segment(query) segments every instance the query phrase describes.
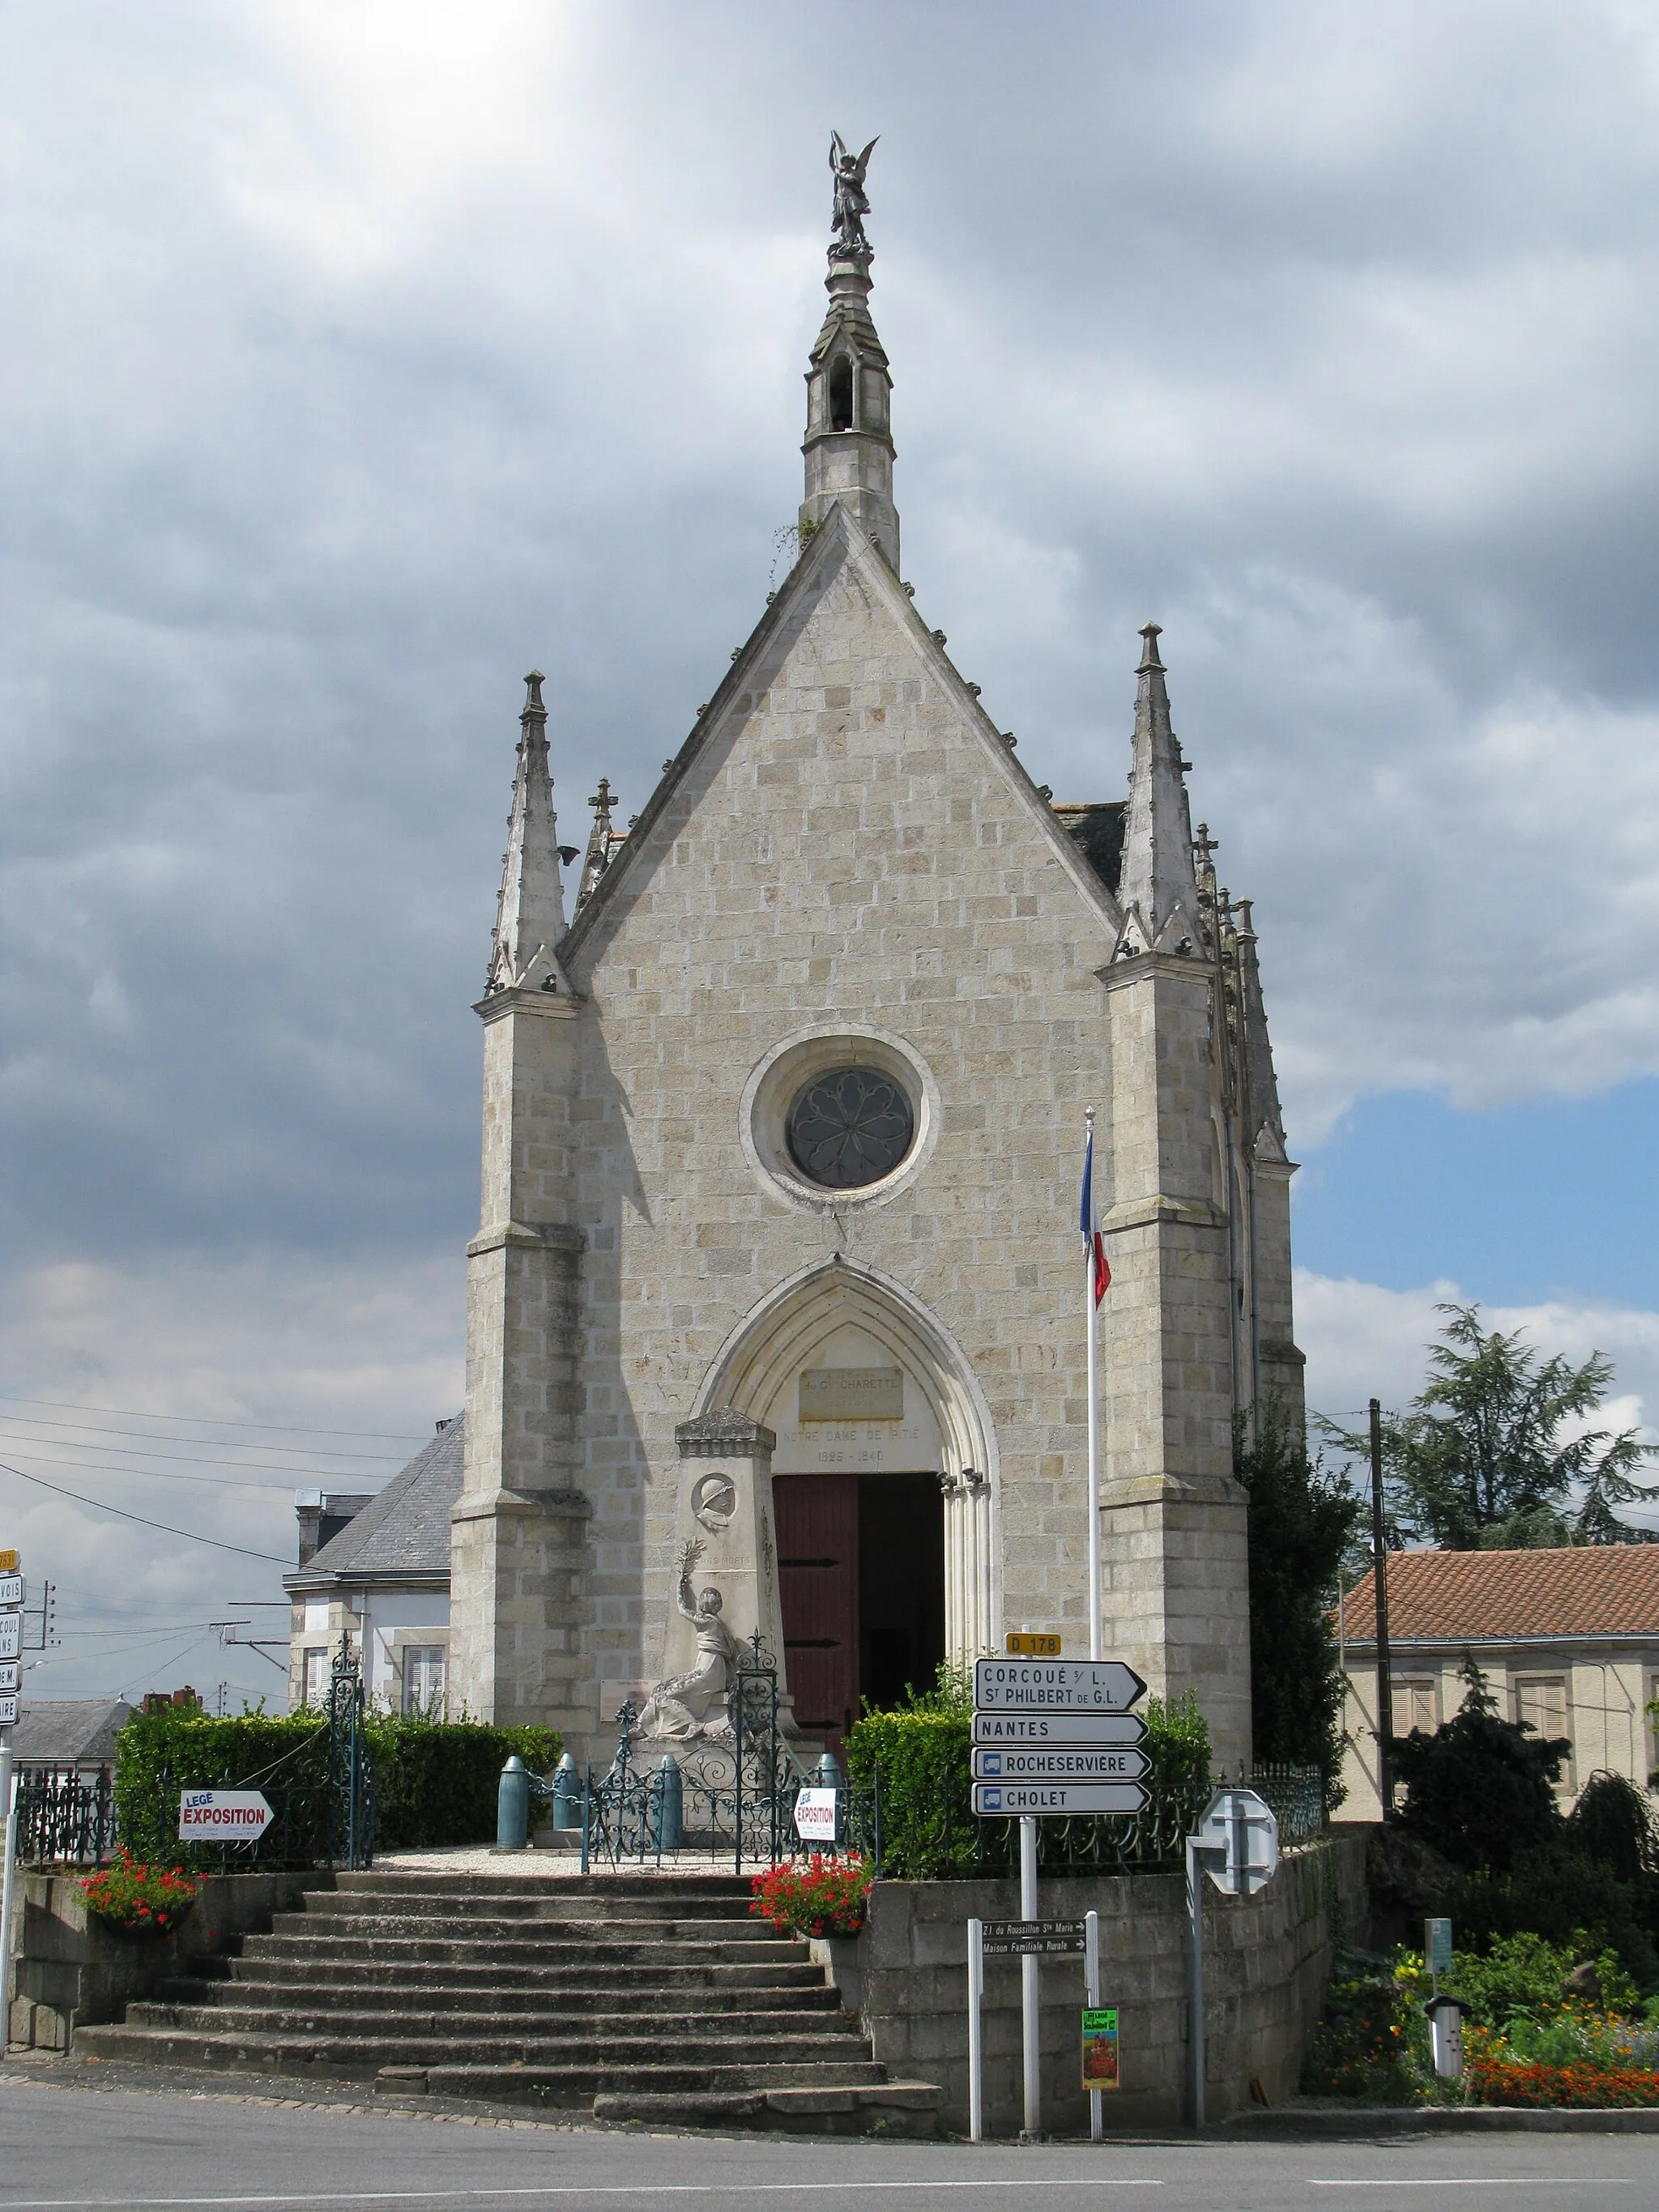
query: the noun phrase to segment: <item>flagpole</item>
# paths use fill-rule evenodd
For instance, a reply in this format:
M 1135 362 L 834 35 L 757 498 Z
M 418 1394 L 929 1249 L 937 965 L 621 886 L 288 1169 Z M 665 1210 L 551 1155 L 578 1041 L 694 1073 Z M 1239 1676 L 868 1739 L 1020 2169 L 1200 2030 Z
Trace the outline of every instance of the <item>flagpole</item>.
M 1091 1659 L 1102 1658 L 1102 1571 L 1100 1532 L 1099 1447 L 1097 1302 L 1095 1293 L 1095 1258 L 1092 1236 L 1085 1238 L 1085 1314 L 1087 1334 L 1087 1401 L 1088 1441 L 1087 1470 L 1089 1633 Z M 1092 1143 L 1095 1109 L 1090 1107 L 1085 1113 L 1092 1194 Z

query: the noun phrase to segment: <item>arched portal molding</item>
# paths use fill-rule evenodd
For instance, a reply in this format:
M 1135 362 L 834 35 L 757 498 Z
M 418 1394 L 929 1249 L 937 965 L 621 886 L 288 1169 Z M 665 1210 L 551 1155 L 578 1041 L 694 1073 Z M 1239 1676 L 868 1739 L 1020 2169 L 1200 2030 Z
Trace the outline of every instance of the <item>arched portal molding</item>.
M 947 1648 L 957 1660 L 988 1649 L 1001 1610 L 995 1528 L 1000 1522 L 1000 1463 L 994 1427 L 981 1384 L 961 1346 L 933 1312 L 904 1285 L 868 1265 L 838 1255 L 787 1278 L 753 1307 L 726 1340 L 708 1370 L 696 1404 L 699 1415 L 728 1408 L 760 1421 L 842 1328 L 854 1325 L 886 1349 L 924 1395 L 939 1438 L 941 1484 L 945 1494 Z

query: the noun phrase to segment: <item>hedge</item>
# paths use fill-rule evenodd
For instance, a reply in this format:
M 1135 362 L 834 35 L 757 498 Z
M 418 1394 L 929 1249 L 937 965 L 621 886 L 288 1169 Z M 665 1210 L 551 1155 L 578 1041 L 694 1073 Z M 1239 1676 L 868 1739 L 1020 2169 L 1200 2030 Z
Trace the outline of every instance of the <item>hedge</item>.
M 327 1854 L 327 1725 L 316 1712 L 215 1718 L 193 1707 L 135 1713 L 117 1736 L 114 1796 L 118 1834 L 136 1858 L 176 1865 L 216 1865 L 225 1846 L 181 1844 L 177 1834 L 179 1793 L 199 1788 L 259 1789 L 271 1803 L 276 1821 L 246 1857 L 249 1865 L 318 1864 Z M 533 1773 L 549 1774 L 560 1756 L 561 1739 L 553 1730 L 370 1714 L 365 1731 L 374 1779 L 374 1844 L 379 1850 L 489 1842 L 495 1835 L 499 1776 L 508 1756 L 517 1753 Z
M 861 1829 L 872 1842 L 878 1778 L 881 1867 L 885 1877 L 910 1880 L 949 1879 L 1006 1873 L 1015 1863 L 1014 1823 L 978 1820 L 970 1810 L 971 1691 L 945 1668 L 938 1690 L 910 1698 L 897 1711 L 863 1714 L 846 1736 L 845 1763 Z M 1042 1824 L 1042 1857 L 1048 1871 L 1098 1871 L 1170 1863 L 1182 1856 L 1182 1839 L 1202 1814 L 1211 1788 L 1208 1731 L 1191 1692 L 1175 1702 L 1150 1698 L 1146 1706 L 1148 1808 L 1144 1814 L 1122 1818 L 1079 1818 Z

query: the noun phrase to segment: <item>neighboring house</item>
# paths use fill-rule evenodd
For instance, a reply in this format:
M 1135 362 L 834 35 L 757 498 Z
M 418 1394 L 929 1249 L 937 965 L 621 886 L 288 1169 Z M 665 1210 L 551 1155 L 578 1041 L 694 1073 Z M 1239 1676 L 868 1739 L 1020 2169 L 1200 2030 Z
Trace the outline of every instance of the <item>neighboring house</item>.
M 345 1634 L 365 1656 L 366 1688 L 375 1701 L 398 1711 L 447 1710 L 449 1630 L 450 1513 L 461 1488 L 463 1421 L 459 1418 L 441 1423 L 432 1443 L 380 1492 L 366 1498 L 301 1492 L 295 1504 L 301 1528 L 300 1566 L 283 1578 L 291 1601 L 289 1708 L 325 1704 L 330 1667 Z
M 119 1698 L 25 1702 L 9 1737 L 14 1759 L 19 1768 L 46 1769 L 60 1772 L 92 1772 L 114 1764 L 116 1735 L 134 1710 L 131 1704 Z
M 1387 1586 L 1394 1732 L 1431 1731 L 1455 1714 L 1469 1686 L 1461 1670 L 1473 1658 L 1505 1717 L 1530 1723 L 1544 1737 L 1569 1739 L 1573 1748 L 1561 1771 L 1560 1800 L 1568 1808 L 1590 1774 L 1602 1769 L 1646 1784 L 1659 1759 L 1653 1725 L 1644 1709 L 1659 1693 L 1659 1544 L 1498 1552 L 1402 1552 L 1387 1561 Z M 1370 1571 L 1346 1596 L 1337 1624 L 1346 1683 L 1344 1818 L 1377 1819 L 1375 1578 Z

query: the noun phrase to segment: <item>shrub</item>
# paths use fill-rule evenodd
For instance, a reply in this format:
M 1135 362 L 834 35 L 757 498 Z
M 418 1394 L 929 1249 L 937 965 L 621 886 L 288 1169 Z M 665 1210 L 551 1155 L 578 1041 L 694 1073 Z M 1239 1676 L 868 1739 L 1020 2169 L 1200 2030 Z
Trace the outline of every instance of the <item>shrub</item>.
M 1394 1771 L 1409 1793 L 1400 1826 L 1467 1869 L 1508 1869 L 1517 1851 L 1558 1838 L 1564 1826 L 1553 1789 L 1570 1744 L 1565 1740 L 1540 1740 L 1527 1724 L 1503 1721 L 1479 1671 L 1472 1663 L 1465 1669 L 1470 1689 L 1458 1713 L 1430 1735 L 1418 1729 L 1393 1743 Z
M 1328 1992 L 1324 2014 L 1308 2044 L 1301 2083 L 1304 2094 L 1395 2105 L 1420 2101 L 1424 2087 L 1423 2069 L 1413 2044 L 1421 2014 L 1408 1990 L 1393 1972 L 1377 1972 L 1334 1981 Z
M 862 1925 L 875 1869 L 856 1854 L 827 1859 L 816 1853 L 809 1861 L 788 1863 L 753 1876 L 750 1914 L 769 1918 L 780 1931 L 814 1936 L 855 1935 Z
M 879 1772 L 882 1872 L 888 1879 L 945 1880 L 1007 1870 L 1014 1824 L 976 1820 L 970 1809 L 971 1687 L 967 1677 L 945 1667 L 934 1690 L 910 1696 L 896 1711 L 865 1713 L 846 1736 L 845 1759 L 850 1785 L 871 1802 Z M 1172 1702 L 1150 1698 L 1145 1711 L 1151 1820 L 1143 1826 L 1136 1819 L 1075 1819 L 1060 1825 L 1067 1831 L 1062 1844 L 1043 1838 L 1048 1869 L 1160 1863 L 1180 1850 L 1180 1838 L 1196 1824 L 1210 1794 L 1210 1746 L 1206 1725 L 1191 1692 Z
M 1580 2107 L 1646 2106 L 1659 2105 L 1659 2074 L 1651 2066 L 1607 2069 L 1585 2062 L 1557 2065 L 1538 2061 L 1517 2063 L 1484 2054 L 1472 2058 L 1467 2065 L 1464 2084 L 1468 2101 L 1477 2104 L 1510 2106 Z
M 112 1863 L 79 1883 L 89 1911 L 108 1923 L 134 1933 L 171 1934 L 189 1913 L 201 1885 L 200 1881 L 168 1866 L 155 1867 L 136 1861 L 124 1849 Z
M 174 1865 L 216 1863 L 222 1845 L 182 1844 L 177 1836 L 179 1794 L 195 1788 L 259 1788 L 273 1807 L 274 1826 L 242 1863 L 260 1865 L 319 1863 L 327 1854 L 327 1725 L 315 1712 L 213 1718 L 196 1708 L 167 1708 L 133 1715 L 118 1735 L 114 1795 L 118 1831 L 127 1847 L 149 1859 Z M 559 1756 L 560 1739 L 553 1730 L 370 1714 L 364 1731 L 374 1777 L 375 1845 L 384 1850 L 482 1842 L 494 1837 L 499 1774 L 508 1756 L 517 1753 L 534 1772 L 549 1772 Z
M 1626 1777 L 1600 1771 L 1589 1778 L 1566 1823 L 1568 1842 L 1583 1856 L 1606 1869 L 1619 1882 L 1630 1884 L 1659 1873 L 1659 1837 L 1656 1837 L 1652 1809 L 1648 1795 Z
M 1343 1681 L 1327 1604 L 1362 1505 L 1342 1474 L 1328 1471 L 1273 1406 L 1265 1410 L 1255 1443 L 1246 1444 L 1242 1420 L 1235 1436 L 1235 1474 L 1247 1492 L 1253 1738 L 1256 1759 L 1318 1767 L 1328 1809 L 1340 1801 Z
M 1644 1996 L 1659 1990 L 1659 1957 L 1645 1920 L 1650 1908 L 1651 1886 L 1622 1884 L 1605 1867 L 1574 1850 L 1564 1838 L 1520 1854 L 1507 1872 L 1473 1874 L 1465 1884 L 1458 1903 L 1459 1934 L 1474 1949 L 1492 1950 L 1508 1937 L 1528 1937 L 1571 1949 L 1579 1960 L 1606 1952 L 1615 1954 L 1620 1966 Z

